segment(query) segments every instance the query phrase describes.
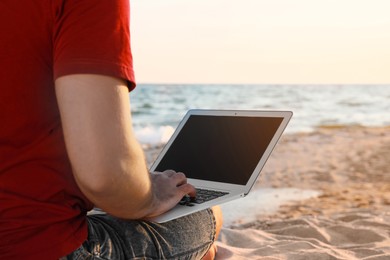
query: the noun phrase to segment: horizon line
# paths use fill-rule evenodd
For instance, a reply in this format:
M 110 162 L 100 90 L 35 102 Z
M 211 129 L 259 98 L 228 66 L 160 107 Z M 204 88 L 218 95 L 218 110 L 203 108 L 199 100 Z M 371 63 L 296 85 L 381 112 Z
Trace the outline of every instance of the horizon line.
M 196 82 L 181 82 L 183 83 L 177 82 L 136 82 L 136 85 L 235 85 L 262 86 L 266 86 L 264 85 L 271 86 L 292 86 L 296 85 L 303 86 L 338 86 L 336 85 L 343 86 L 390 86 L 390 83 L 218 83 Z

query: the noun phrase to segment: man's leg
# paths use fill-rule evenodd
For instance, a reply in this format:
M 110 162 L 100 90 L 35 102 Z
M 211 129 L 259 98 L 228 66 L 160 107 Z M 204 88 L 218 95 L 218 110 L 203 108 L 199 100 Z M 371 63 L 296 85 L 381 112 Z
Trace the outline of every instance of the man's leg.
M 195 213 L 191 215 L 161 224 L 144 221 L 125 221 L 106 215 L 93 215 L 88 217 L 89 227 L 89 233 L 88 240 L 77 250 L 67 257 L 70 259 L 200 259 L 204 256 L 208 259 L 212 259 L 215 255 L 215 248 L 212 246 L 222 223 L 221 213 L 217 207 L 212 210 L 207 210 Z

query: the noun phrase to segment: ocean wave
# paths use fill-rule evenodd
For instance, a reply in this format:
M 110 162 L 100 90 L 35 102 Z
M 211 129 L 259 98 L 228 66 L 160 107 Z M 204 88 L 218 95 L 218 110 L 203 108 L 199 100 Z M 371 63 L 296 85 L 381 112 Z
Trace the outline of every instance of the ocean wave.
M 172 126 L 166 125 L 165 126 L 155 127 L 150 126 L 141 128 L 139 129 L 135 129 L 135 134 L 136 138 L 142 145 L 147 146 L 157 146 L 165 144 L 169 141 L 170 138 L 173 134 L 175 130 Z

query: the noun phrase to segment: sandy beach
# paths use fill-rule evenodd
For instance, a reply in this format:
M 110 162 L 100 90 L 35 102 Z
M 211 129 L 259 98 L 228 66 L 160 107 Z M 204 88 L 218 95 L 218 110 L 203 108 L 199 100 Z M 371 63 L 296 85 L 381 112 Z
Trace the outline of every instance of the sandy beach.
M 276 202 L 277 209 L 267 210 L 267 204 L 255 203 L 248 204 L 252 210 L 248 210 L 248 214 L 254 217 L 248 219 L 238 217 L 232 223 L 231 219 L 225 224 L 218 242 L 218 249 L 217 259 L 367 259 L 390 259 L 390 162 L 390 127 L 374 128 L 333 126 L 320 128 L 310 133 L 288 134 L 284 135 L 266 165 L 254 189 L 258 193 L 272 190 L 271 196 L 282 199 L 277 200 L 267 199 Z M 309 196 L 296 197 L 291 200 L 283 198 L 283 193 L 301 191 L 311 191 Z M 159 150 L 160 149 L 146 149 L 148 164 L 152 162 Z

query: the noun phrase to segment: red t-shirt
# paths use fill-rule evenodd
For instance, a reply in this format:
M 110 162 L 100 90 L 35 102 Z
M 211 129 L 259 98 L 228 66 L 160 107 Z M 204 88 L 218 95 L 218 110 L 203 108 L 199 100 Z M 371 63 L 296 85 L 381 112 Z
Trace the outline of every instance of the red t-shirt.
M 82 194 L 75 182 L 65 148 L 59 113 L 55 96 L 54 81 L 58 76 L 81 73 L 100 74 L 126 79 L 129 83 L 130 90 L 135 86 L 132 65 L 129 26 L 129 4 L 127 0 L 1 0 L 0 7 L 0 259 L 55 259 L 67 254 L 80 246 L 87 236 L 86 212 L 94 206 Z

